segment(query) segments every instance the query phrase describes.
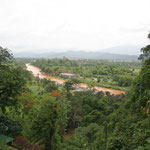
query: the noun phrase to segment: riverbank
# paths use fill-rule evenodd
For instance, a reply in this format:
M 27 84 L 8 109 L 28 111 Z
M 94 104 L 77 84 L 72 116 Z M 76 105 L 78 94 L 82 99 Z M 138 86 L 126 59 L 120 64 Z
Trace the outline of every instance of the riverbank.
M 62 85 L 66 82 L 66 80 L 58 78 L 51 76 L 50 76 L 47 74 L 43 72 L 41 72 L 41 69 L 37 67 L 33 66 L 29 64 L 26 64 L 26 66 L 27 70 L 32 72 L 35 77 L 40 77 L 38 78 L 43 79 L 45 78 L 52 81 L 55 81 L 57 84 Z M 109 92 L 112 94 L 116 95 L 125 94 L 125 91 L 121 90 L 119 90 L 108 88 L 97 86 L 93 87 L 98 91 Z M 88 85 L 86 83 L 82 83 L 77 86 L 88 88 Z

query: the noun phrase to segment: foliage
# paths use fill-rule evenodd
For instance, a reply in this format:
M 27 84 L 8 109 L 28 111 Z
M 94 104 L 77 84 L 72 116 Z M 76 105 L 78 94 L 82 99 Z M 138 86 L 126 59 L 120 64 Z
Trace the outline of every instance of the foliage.
M 72 97 L 71 90 L 73 90 L 73 85 L 72 87 L 73 83 L 70 79 L 69 81 L 65 82 L 65 83 L 64 87 L 66 91 L 66 95 L 67 99 L 70 99 L 71 95 Z
M 58 90 L 58 88 L 55 82 L 53 81 L 49 81 L 48 84 L 45 85 L 45 88 L 44 88 L 47 93 L 49 93 L 53 91 Z
M 0 150 L 10 150 L 9 146 L 4 142 L 0 142 Z
M 2 48 L 0 45 L 0 65 L 6 64 L 10 62 L 13 58 L 13 53 L 12 55 L 11 51 L 6 48 Z
M 57 98 L 55 99 L 58 99 L 62 97 L 62 94 L 57 91 L 54 91 L 50 94 L 55 97 Z
M 8 63 L 11 58 L 12 60 L 12 54 L 6 49 L 2 49 L 4 48 L 0 47 L 0 55 L 1 59 L 0 68 L 0 107 L 3 113 L 7 112 L 6 111 L 6 107 L 16 107 L 17 105 L 17 97 L 23 90 L 23 88 L 21 88 L 25 85 L 25 81 L 21 70 L 19 69 L 21 68 L 16 68 L 12 66 L 6 65 L 7 61 Z
M 144 53 L 140 55 L 138 59 L 142 60 L 143 62 L 146 58 L 150 57 L 150 45 L 148 45 L 146 46 L 142 48 L 141 47 L 141 52 Z M 150 40 L 150 34 L 149 32 L 148 37 Z
M 0 133 L 4 134 L 5 135 L 15 137 L 21 133 L 22 129 L 22 127 L 19 121 L 15 120 L 12 119 L 7 117 L 8 116 L 0 116 L 0 126 L 1 124 L 0 129 Z
M 139 74 L 139 76 L 138 76 L 134 85 L 133 88 L 134 89 L 132 97 L 133 101 L 136 101 L 136 105 L 135 106 L 137 107 L 138 111 L 140 111 L 138 110 L 142 108 L 140 107 L 145 107 L 146 104 L 149 99 L 150 95 L 150 79 L 149 81 L 150 77 L 150 59 L 147 59 L 143 64 L 142 69 L 141 67 L 141 72 Z
M 74 136 L 72 137 L 67 141 L 65 141 L 67 142 L 62 144 L 62 146 L 61 144 L 62 150 L 79 150 L 83 149 L 86 150 L 90 150 L 87 146 L 87 142 L 88 144 L 86 137 L 80 137 L 82 136 L 78 137 Z
M 20 149 L 25 150 L 40 150 L 40 147 L 34 144 L 30 143 L 27 139 L 22 136 L 19 136 L 15 139 L 14 144 L 14 145 Z
M 70 60 L 64 57 L 63 59 L 37 59 L 31 63 L 51 75 L 57 76 L 62 72 L 66 72 L 79 74 L 82 78 L 74 79 L 70 79 L 63 85 L 57 85 L 53 82 L 45 79 L 35 78 L 25 70 L 25 63 L 28 63 L 32 60 L 18 60 L 10 64 L 13 55 L 5 48 L 6 54 L 1 53 L 4 59 L 0 64 L 0 106 L 4 114 L 0 116 L 0 124 L 1 122 L 0 132 L 2 133 L 16 138 L 13 145 L 21 149 L 40 149 L 40 147 L 46 150 L 52 149 L 53 150 L 82 150 L 129 150 L 149 150 L 150 148 L 150 118 L 149 114 L 150 106 L 150 58 L 148 58 L 143 61 L 141 71 L 137 73 L 135 70 L 141 68 L 138 62 L 112 62 L 104 60 Z M 121 87 L 130 87 L 130 91 L 125 95 L 112 95 L 108 92 L 96 92 L 91 88 L 95 85 L 102 85 L 100 84 Z M 78 84 L 85 81 L 90 86 L 90 90 L 78 92 L 73 91 L 73 84 Z M 69 134 L 70 129 L 76 132 L 67 139 L 64 136 Z M 143 49 L 143 53 L 147 53 L 146 49 Z M 40 144 L 39 148 L 35 143 Z
M 39 110 L 36 115 L 32 121 L 32 129 L 34 140 L 37 141 L 42 140 L 42 142 L 45 146 L 45 150 L 53 149 L 57 149 L 59 145 L 60 139 L 58 135 L 58 129 L 59 111 L 59 106 L 57 101 L 55 101 L 55 99 L 51 97 L 44 96 L 44 99 L 43 97 L 42 102 Z
M 74 73 L 80 75 L 80 78 L 75 79 L 71 79 L 74 84 L 84 83 L 88 83 L 88 84 L 92 83 L 95 85 L 117 88 L 123 87 L 127 87 L 131 86 L 131 83 L 135 77 L 136 73 L 135 70 L 139 69 L 140 67 L 140 63 L 138 62 L 121 62 L 123 61 L 117 62 L 105 60 L 78 60 L 60 59 L 45 59 L 41 58 L 43 59 L 37 59 L 31 63 L 33 65 L 39 67 L 42 71 L 55 76 L 59 76 L 59 74 L 63 72 Z M 123 83 L 119 83 L 121 82 L 121 77 L 120 80 L 116 79 L 116 76 L 118 79 L 121 75 L 124 81 Z M 127 79 L 126 81 L 124 80 Z

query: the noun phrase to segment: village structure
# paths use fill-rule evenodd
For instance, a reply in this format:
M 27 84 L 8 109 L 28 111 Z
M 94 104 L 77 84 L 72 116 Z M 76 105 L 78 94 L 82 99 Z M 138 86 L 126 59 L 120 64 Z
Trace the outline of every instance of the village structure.
M 80 76 L 76 74 L 66 73 L 60 73 L 59 76 L 65 78 L 76 78 L 80 77 Z
M 91 90 L 87 87 L 83 87 L 79 85 L 73 85 L 74 89 L 74 91 L 86 91 Z

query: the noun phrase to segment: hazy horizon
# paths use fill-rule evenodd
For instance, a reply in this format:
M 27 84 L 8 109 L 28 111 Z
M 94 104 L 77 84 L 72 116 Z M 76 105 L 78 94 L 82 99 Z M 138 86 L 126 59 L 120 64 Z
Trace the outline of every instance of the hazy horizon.
M 134 55 L 139 56 L 141 52 L 140 53 L 140 49 L 144 46 L 140 45 L 139 46 L 135 45 L 137 46 L 131 45 L 123 45 L 121 46 L 111 47 L 109 48 L 97 50 L 81 50 L 75 49 L 77 50 L 71 49 L 73 50 L 69 49 L 68 50 L 62 49 L 38 49 L 30 51 L 31 50 L 21 51 L 13 51 L 14 54 L 21 54 L 26 53 L 30 54 L 28 53 L 38 54 L 53 53 L 59 53 L 74 52 L 89 52 L 93 53 L 91 52 L 95 53 L 93 52 L 98 53 L 96 52 L 105 53 L 115 54 L 128 55 Z
M 106 0 L 75 0 L 77 1 L 69 0 L 50 0 L 52 1 L 46 0 L 15 0 L 11 1 L 7 0 L 1 0 L 0 11 L 0 16 L 1 20 L 0 29 L 0 46 L 6 47 L 16 53 L 25 52 L 35 52 L 33 53 L 49 52 L 80 51 L 94 51 L 115 53 L 122 54 L 139 55 L 141 46 L 142 47 L 148 44 L 147 34 L 150 30 L 150 19 L 149 12 L 150 0 L 114 0 L 110 1 Z

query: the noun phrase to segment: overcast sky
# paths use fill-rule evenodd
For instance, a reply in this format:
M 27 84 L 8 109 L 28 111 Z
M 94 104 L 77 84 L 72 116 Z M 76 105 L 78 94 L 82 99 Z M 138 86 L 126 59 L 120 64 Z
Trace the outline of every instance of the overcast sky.
M 124 45 L 141 45 L 145 46 L 149 42 L 147 38 L 148 31 L 150 31 L 150 0 L 0 0 L 0 46 L 8 48 L 15 52 L 28 51 L 48 51 L 81 50 L 87 50 L 96 51 L 117 46 Z

